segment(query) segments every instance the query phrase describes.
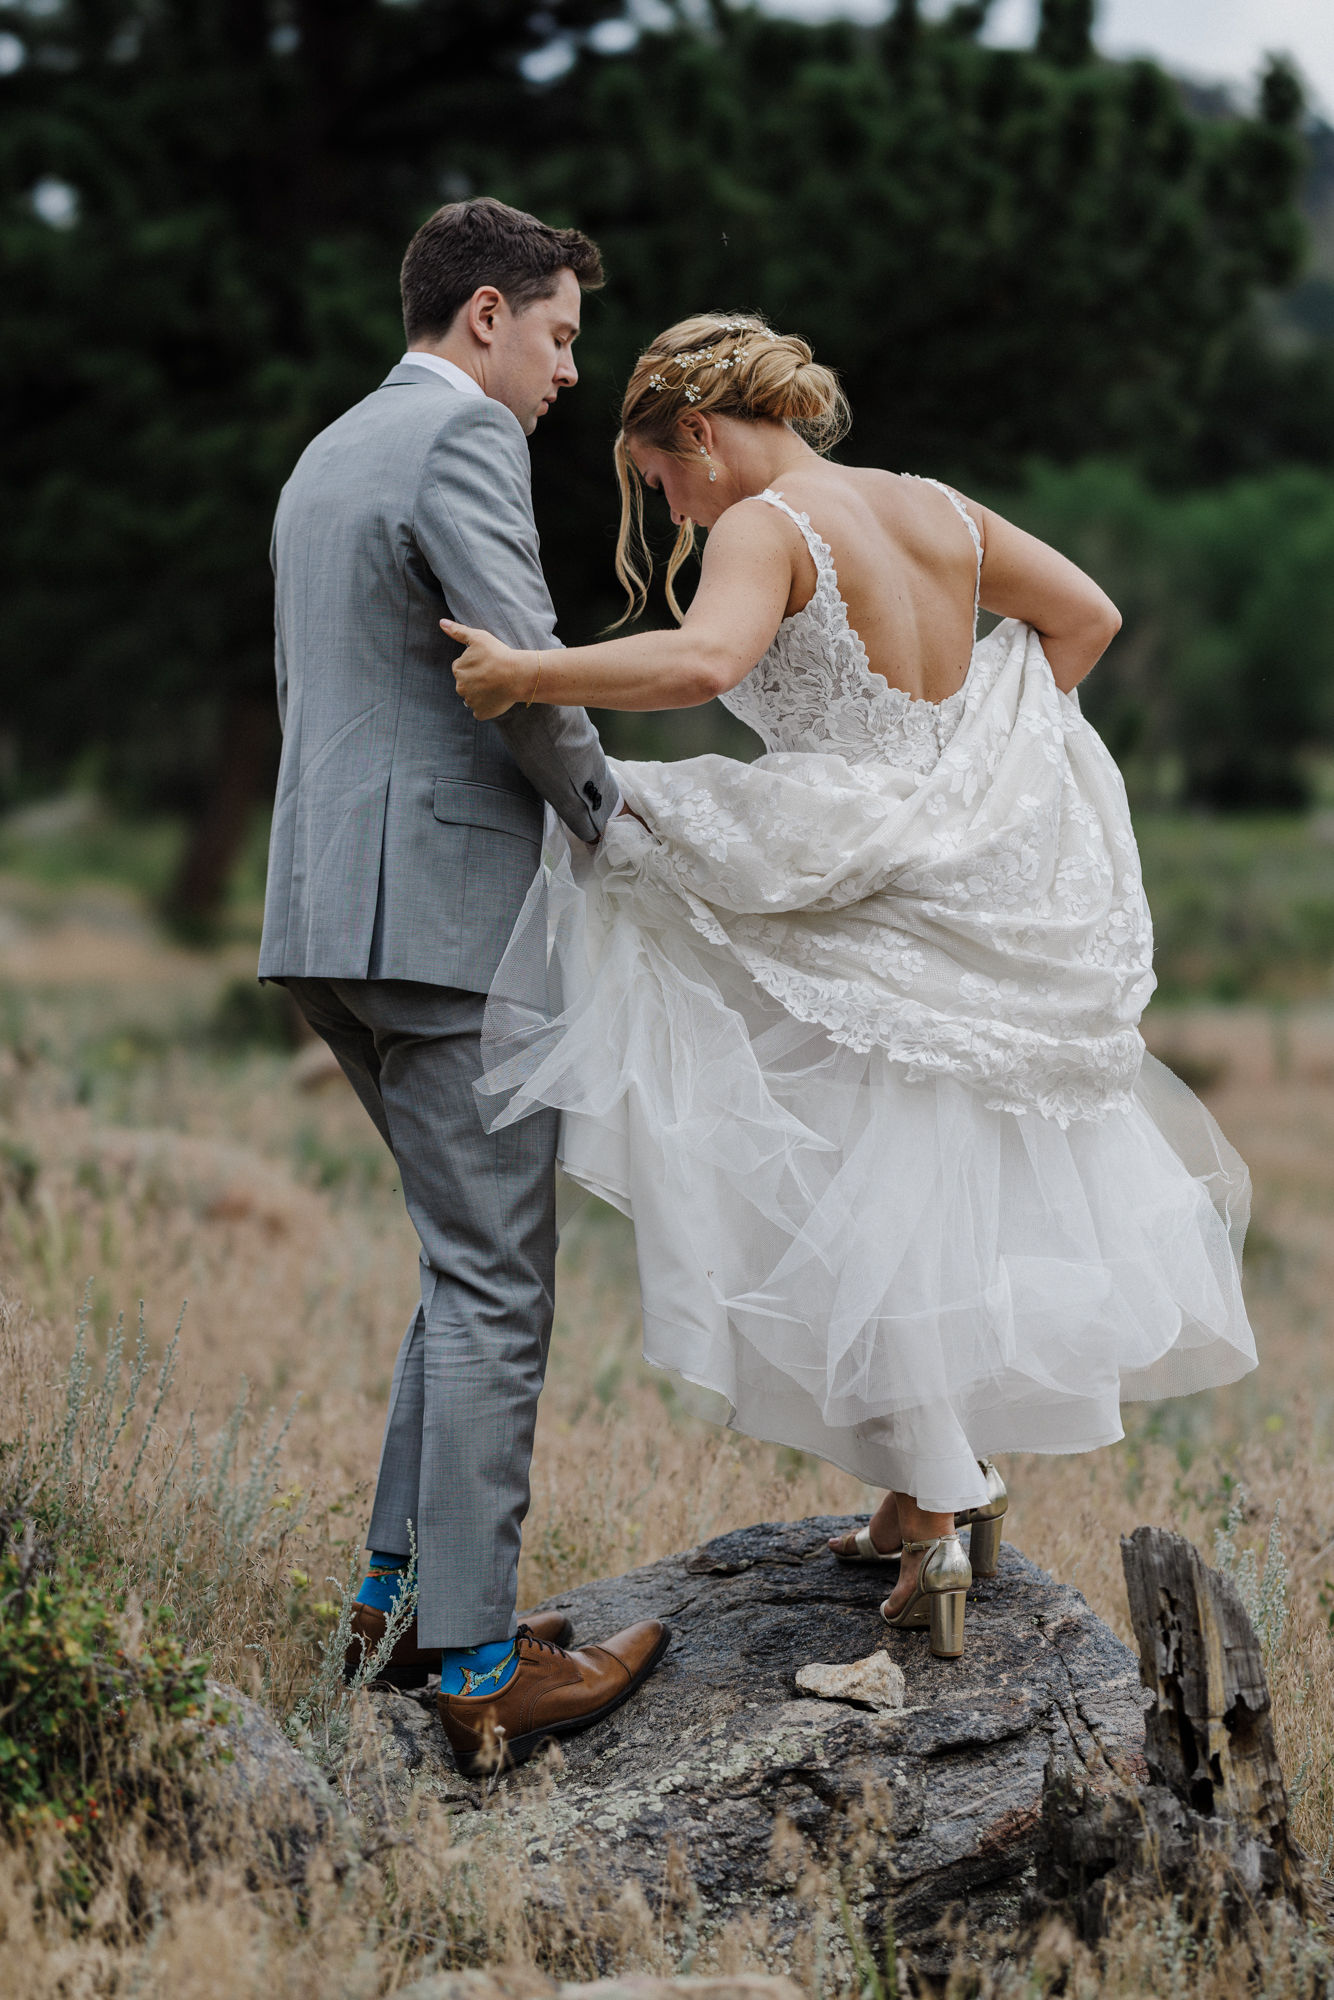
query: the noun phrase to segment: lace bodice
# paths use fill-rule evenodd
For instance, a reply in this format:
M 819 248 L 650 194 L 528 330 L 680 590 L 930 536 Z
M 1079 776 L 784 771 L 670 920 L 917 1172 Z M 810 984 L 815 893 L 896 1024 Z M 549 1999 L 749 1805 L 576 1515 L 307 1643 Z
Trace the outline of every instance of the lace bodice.
M 1152 932 L 1123 785 L 1111 755 L 1055 680 L 1036 631 L 1010 618 L 974 645 L 963 687 L 943 703 L 915 700 L 872 673 L 840 592 L 829 548 L 800 514 L 794 514 L 818 572 L 812 601 L 782 625 L 772 648 L 733 693 L 729 706 L 763 735 L 767 754 L 747 763 L 714 754 L 663 764 L 613 764 L 631 814 L 614 818 L 598 851 L 599 908 L 609 912 L 623 888 L 636 914 L 621 936 L 638 953 L 639 925 L 662 926 L 664 966 L 688 927 L 733 975 L 776 1000 L 793 1021 L 820 1025 L 833 1043 L 864 1052 L 879 1047 L 913 1081 L 944 1075 L 981 1090 L 990 1109 L 1032 1110 L 1063 1123 L 1129 1107 L 1144 1053 L 1137 1022 L 1153 987 Z M 766 502 L 791 513 L 780 493 L 767 492 Z M 678 1034 L 674 1011 L 660 1031 Z
M 809 548 L 817 573 L 816 589 L 806 606 L 783 621 L 771 646 L 752 671 L 722 699 L 726 707 L 761 737 L 768 751 L 835 751 L 851 762 L 877 760 L 922 773 L 932 770 L 960 722 L 969 683 L 939 704 L 913 698 L 871 671 L 865 647 L 850 623 L 829 546 L 814 529 L 807 514 L 795 511 L 777 491 L 766 490 L 760 497 L 793 519 Z M 982 555 L 978 529 L 958 496 L 938 481 L 923 480 L 945 494 L 967 525 L 976 553 L 975 630 Z

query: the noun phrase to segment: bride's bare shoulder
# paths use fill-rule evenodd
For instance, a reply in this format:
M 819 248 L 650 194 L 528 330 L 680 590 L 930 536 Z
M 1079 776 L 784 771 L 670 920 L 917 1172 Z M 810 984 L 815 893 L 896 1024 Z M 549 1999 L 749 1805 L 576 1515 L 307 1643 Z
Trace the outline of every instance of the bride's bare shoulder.
M 725 551 L 758 547 L 785 548 L 794 537 L 800 542 L 800 532 L 787 514 L 758 495 L 742 497 L 727 507 L 709 529 L 706 550 Z
M 782 496 L 796 511 L 805 512 L 817 523 L 822 516 L 853 516 L 862 511 L 881 518 L 900 509 L 915 483 L 901 475 L 879 468 L 840 465 L 823 461 L 801 471 L 784 483 Z

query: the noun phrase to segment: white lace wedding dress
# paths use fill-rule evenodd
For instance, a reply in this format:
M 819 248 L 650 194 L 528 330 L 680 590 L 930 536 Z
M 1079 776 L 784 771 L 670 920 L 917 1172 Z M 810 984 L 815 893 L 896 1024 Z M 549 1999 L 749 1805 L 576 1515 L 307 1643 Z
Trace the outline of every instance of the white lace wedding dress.
M 488 1009 L 487 1118 L 505 1123 L 544 1103 L 561 1109 L 564 1171 L 635 1220 L 647 1359 L 719 1395 L 735 1428 L 820 1455 L 942 1512 L 984 1499 L 976 1459 L 999 1451 L 1083 1451 L 1121 1436 L 1119 1405 L 1231 1382 L 1256 1364 L 1238 1273 L 1249 1195 L 1246 1169 L 1192 1093 L 1144 1051 L 1137 1021 L 1154 986 L 1150 921 L 1120 774 L 1073 698 L 1058 691 L 1033 630 L 1009 620 L 976 645 L 963 688 L 939 705 L 911 698 L 872 673 L 841 596 L 830 551 L 805 516 L 767 494 L 800 528 L 817 566 L 816 591 L 726 703 L 764 739 L 767 753 L 748 765 L 718 755 L 614 767 L 635 818 L 614 818 L 593 858 L 562 848 L 518 926 Z M 535 956 L 549 980 L 544 1003 L 534 985 Z

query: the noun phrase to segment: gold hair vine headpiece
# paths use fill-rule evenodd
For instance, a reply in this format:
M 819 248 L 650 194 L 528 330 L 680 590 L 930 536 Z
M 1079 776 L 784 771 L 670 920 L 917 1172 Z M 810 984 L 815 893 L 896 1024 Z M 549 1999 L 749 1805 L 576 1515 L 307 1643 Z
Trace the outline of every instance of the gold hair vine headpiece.
M 662 366 L 675 366 L 679 372 L 685 398 L 691 405 L 702 400 L 702 392 L 696 384 L 684 379 L 698 368 L 710 366 L 717 372 L 725 372 L 745 361 L 751 352 L 749 346 L 739 346 L 730 354 L 719 357 L 717 344 L 693 350 L 686 350 L 663 361 Z M 723 322 L 720 338 L 747 335 L 765 337 L 760 330 L 741 322 Z M 658 369 L 648 376 L 647 387 L 655 393 L 668 389 L 671 385 Z

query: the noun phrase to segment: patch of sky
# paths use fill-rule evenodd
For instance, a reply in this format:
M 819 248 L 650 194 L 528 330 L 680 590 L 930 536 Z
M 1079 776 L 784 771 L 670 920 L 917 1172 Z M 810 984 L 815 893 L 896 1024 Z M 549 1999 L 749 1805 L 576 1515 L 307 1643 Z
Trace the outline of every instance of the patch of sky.
M 599 22 L 586 35 L 587 45 L 597 53 L 606 56 L 613 56 L 627 53 L 638 40 L 640 29 L 635 20 L 624 17 L 612 17 Z
M 1280 51 L 1295 61 L 1306 83 L 1314 112 L 1327 118 L 1334 114 L 1334 9 L 1329 0 L 1100 0 L 1095 13 L 1095 42 L 1101 53 L 1114 59 L 1146 54 L 1174 70 L 1203 82 L 1233 84 L 1248 98 L 1269 50 Z M 1037 31 L 1041 0 L 992 0 L 981 36 L 991 46 L 1031 46 Z M 888 0 L 759 0 L 765 12 L 813 20 L 841 17 L 864 21 L 882 21 L 889 10 Z M 919 0 L 924 19 L 940 20 L 951 12 L 958 0 Z M 651 0 L 631 0 L 634 14 Z M 682 6 L 698 5 L 700 0 L 678 0 Z
M 567 37 L 558 37 L 523 56 L 519 63 L 520 72 L 528 82 L 540 85 L 554 82 L 569 71 L 575 62 L 577 51 L 574 41 Z
M 672 23 L 673 15 L 656 0 L 632 0 L 627 13 L 599 21 L 583 34 L 552 33 L 550 38 L 520 59 L 519 68 L 527 82 L 540 85 L 552 83 L 569 72 L 582 47 L 600 56 L 613 57 L 626 54 L 635 46 L 644 28 Z M 545 25 L 551 16 L 534 16 L 531 26 Z
M 42 221 L 52 228 L 65 229 L 73 227 L 78 222 L 80 205 L 78 191 L 68 183 L 53 176 L 45 176 L 31 188 L 29 199 L 34 211 Z

